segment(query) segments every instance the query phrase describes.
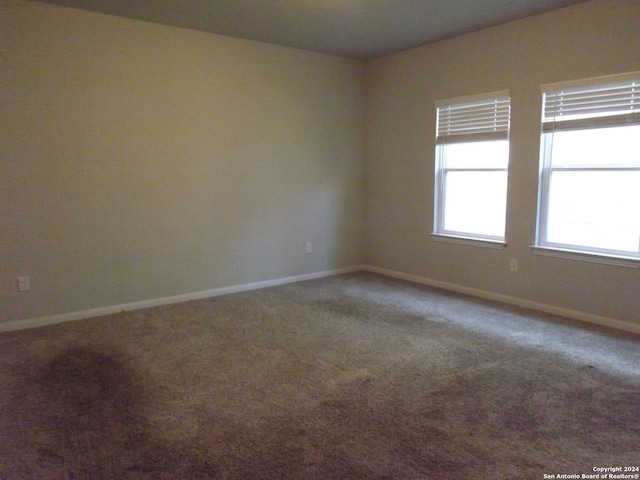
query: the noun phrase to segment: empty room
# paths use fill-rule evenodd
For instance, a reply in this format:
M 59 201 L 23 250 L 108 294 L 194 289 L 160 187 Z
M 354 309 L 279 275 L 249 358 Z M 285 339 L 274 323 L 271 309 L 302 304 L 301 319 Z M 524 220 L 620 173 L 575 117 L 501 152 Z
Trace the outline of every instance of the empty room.
M 486 479 L 640 479 L 640 1 L 636 0 L 296 0 L 91 1 L 87 0 L 2 0 L 0 7 L 0 479 Z

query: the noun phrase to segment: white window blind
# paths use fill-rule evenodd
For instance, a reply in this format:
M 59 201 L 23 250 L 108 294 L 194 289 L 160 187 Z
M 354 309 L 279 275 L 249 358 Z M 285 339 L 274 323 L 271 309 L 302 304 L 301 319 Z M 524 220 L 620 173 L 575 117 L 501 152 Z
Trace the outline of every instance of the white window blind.
M 437 144 L 508 139 L 510 115 L 510 98 L 508 92 L 498 92 L 498 94 L 493 94 L 489 97 L 464 101 L 457 100 L 456 103 L 436 102 L 437 112 Z
M 543 132 L 550 132 L 556 130 L 570 130 L 601 127 L 640 123 L 640 74 L 636 79 L 621 81 L 594 86 L 580 86 L 548 91 L 543 91 L 543 113 L 542 126 Z

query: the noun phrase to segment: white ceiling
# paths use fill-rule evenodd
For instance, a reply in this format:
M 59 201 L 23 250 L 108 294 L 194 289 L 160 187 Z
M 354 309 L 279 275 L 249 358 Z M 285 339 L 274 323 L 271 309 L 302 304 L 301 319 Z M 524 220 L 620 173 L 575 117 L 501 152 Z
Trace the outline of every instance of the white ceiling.
M 158 23 L 294 47 L 357 59 L 369 59 L 440 40 L 501 23 L 578 3 L 585 0 L 37 0 L 42 2 L 72 7 Z

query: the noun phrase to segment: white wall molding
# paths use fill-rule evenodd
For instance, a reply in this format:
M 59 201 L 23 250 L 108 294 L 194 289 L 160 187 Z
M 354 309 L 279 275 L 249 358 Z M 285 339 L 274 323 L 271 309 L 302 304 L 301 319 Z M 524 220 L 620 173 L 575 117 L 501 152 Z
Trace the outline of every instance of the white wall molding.
M 361 265 L 268 280 L 201 291 L 178 295 L 66 313 L 0 323 L 0 332 L 13 331 L 85 319 L 127 311 L 214 297 L 321 278 L 361 271 L 365 271 L 459 293 L 561 316 L 584 322 L 632 333 L 640 334 L 640 324 L 619 320 L 532 301 L 464 286 L 368 265 Z
M 477 297 L 500 302 L 516 306 L 565 317 L 584 322 L 632 333 L 640 334 L 640 324 L 620 320 L 536 302 L 520 298 L 491 292 L 432 279 L 377 267 L 366 265 L 362 269 L 370 272 L 429 286 Z
M 0 332 L 13 331 L 85 319 L 127 311 L 208 298 L 270 287 L 354 272 L 363 270 L 363 266 L 352 266 L 343 268 L 305 274 L 225 287 L 171 296 L 97 308 L 54 315 L 13 321 L 0 324 Z

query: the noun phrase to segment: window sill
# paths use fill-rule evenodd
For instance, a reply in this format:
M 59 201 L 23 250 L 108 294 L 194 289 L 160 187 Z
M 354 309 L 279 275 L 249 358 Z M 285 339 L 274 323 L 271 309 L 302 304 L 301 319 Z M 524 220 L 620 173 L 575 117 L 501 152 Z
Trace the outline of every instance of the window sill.
M 502 241 L 475 238 L 432 233 L 431 237 L 436 241 L 471 246 L 478 247 L 496 249 L 502 249 L 506 247 L 506 243 Z
M 628 257 L 598 254 L 557 248 L 538 246 L 533 245 L 531 248 L 535 254 L 546 256 L 594 263 L 608 265 L 620 266 L 630 268 L 640 268 L 640 259 Z

